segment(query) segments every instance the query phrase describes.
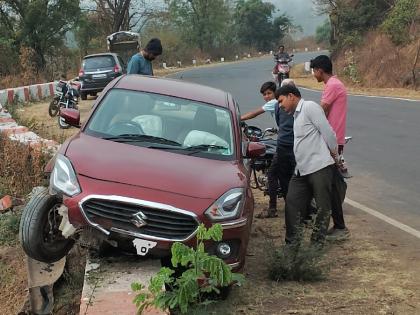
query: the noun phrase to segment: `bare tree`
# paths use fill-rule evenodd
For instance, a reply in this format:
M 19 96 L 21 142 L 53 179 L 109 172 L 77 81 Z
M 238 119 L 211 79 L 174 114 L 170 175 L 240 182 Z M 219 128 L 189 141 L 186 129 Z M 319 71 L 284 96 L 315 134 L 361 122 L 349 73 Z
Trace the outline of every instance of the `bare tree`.
M 100 21 L 104 33 L 108 34 L 124 30 L 130 30 L 139 31 L 151 20 L 160 16 L 162 9 L 152 1 L 144 0 L 95 0 L 95 8 L 87 7 L 83 10 L 96 12 Z

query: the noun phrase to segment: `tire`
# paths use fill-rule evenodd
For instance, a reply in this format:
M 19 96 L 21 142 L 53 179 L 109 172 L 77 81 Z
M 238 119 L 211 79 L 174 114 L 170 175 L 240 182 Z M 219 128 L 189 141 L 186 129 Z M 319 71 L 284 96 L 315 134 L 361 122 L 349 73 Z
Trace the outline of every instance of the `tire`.
M 63 129 L 69 129 L 71 126 L 69 124 L 65 123 L 63 118 L 62 117 L 58 116 L 58 123 L 60 128 Z
M 59 108 L 58 104 L 59 100 L 55 98 L 55 99 L 52 100 L 49 105 L 48 112 L 51 118 L 57 116 L 58 112 L 59 112 Z
M 87 93 L 83 92 L 82 93 L 81 91 L 80 96 L 82 100 L 87 100 Z
M 278 81 L 280 87 L 281 85 L 281 84 L 284 79 L 284 75 L 281 73 L 279 73 L 278 76 Z
M 73 246 L 74 240 L 64 238 L 55 223 L 56 230 L 50 241 L 45 238 L 51 237 L 49 225 L 49 220 L 61 203 L 57 196 L 52 196 L 48 193 L 48 189 L 44 187 L 33 195 L 23 212 L 21 217 L 19 235 L 21 244 L 25 253 L 30 257 L 41 262 L 50 263 L 56 262 L 65 256 Z M 61 216 L 57 213 L 55 218 L 61 221 Z

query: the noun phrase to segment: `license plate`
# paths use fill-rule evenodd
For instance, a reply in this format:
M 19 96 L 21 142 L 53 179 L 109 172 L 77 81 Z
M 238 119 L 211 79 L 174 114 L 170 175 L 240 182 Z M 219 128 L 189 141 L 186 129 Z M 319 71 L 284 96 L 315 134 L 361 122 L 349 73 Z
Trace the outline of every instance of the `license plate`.
M 143 256 L 145 256 L 148 252 L 148 251 L 156 246 L 157 242 L 156 242 L 137 238 L 133 240 L 133 244 L 136 249 L 138 255 Z
M 105 78 L 108 76 L 105 74 L 96 74 L 91 76 L 93 77 L 91 78 L 96 79 L 100 79 Z

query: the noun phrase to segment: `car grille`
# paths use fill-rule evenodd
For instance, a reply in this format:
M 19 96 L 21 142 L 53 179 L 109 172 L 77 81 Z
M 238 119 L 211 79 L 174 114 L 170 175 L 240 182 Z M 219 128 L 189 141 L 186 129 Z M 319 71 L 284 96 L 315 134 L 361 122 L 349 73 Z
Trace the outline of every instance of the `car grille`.
M 105 199 L 98 199 L 94 198 L 83 201 L 82 210 L 87 218 L 91 223 L 96 224 L 109 231 L 115 229 L 122 230 L 134 233 L 161 239 L 174 240 L 184 240 L 191 236 L 196 231 L 198 224 L 197 220 L 191 215 L 169 210 L 142 206 L 137 204 Z M 132 222 L 133 216 L 141 211 L 145 215 L 144 222 L 147 224 L 139 228 Z

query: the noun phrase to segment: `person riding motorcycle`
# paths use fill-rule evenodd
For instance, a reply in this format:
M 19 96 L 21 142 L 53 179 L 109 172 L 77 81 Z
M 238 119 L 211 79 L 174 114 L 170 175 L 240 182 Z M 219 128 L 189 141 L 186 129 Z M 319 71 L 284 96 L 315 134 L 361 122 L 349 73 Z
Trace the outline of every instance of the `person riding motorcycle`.
M 274 53 L 274 58 L 275 64 L 272 73 L 274 78 L 279 84 L 280 85 L 283 80 L 289 78 L 289 73 L 290 69 L 289 64 L 292 60 L 293 55 L 294 54 L 290 55 L 284 50 L 284 45 L 280 45 L 282 46 L 279 46 L 279 50 L 275 55 Z
M 288 60 L 288 62 L 291 58 L 290 56 L 286 51 L 285 53 L 285 49 L 284 45 L 280 45 L 279 48 L 278 52 L 275 54 L 274 55 L 276 61 L 281 60 Z

